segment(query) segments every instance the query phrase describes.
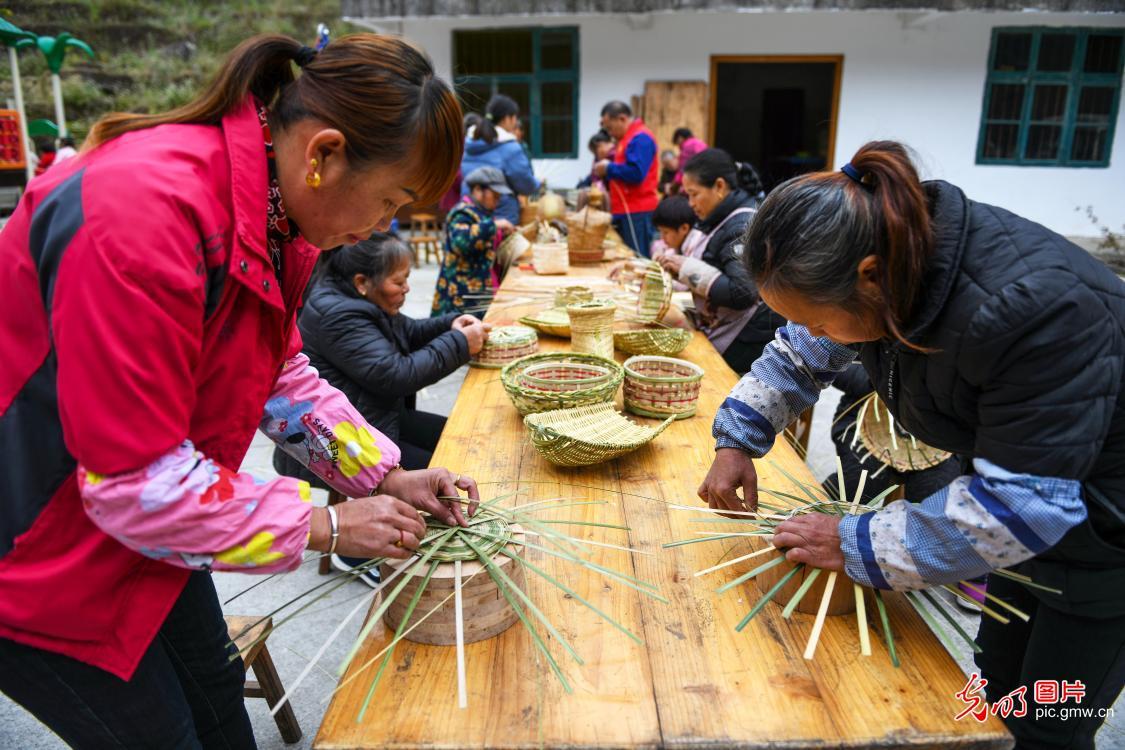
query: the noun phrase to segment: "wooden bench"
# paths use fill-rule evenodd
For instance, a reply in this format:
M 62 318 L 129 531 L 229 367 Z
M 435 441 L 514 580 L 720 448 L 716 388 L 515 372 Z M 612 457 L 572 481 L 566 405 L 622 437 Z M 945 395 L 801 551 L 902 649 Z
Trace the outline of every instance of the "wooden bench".
M 241 652 L 254 641 L 259 640 L 242 657 L 248 671 L 252 669 L 256 680 L 247 680 L 243 695 L 248 698 L 264 698 L 272 710 L 284 694 L 285 690 L 268 650 L 265 638 L 261 638 L 262 633 L 272 628 L 272 618 L 262 618 L 251 616 L 225 616 L 229 635 Z M 287 745 L 301 741 L 302 732 L 290 703 L 286 702 L 274 717 L 283 740 Z

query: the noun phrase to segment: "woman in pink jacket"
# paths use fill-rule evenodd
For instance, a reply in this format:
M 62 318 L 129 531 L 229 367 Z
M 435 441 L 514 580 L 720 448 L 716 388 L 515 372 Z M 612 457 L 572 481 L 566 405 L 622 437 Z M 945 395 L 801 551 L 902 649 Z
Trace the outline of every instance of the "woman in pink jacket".
M 0 476 L 0 688 L 72 745 L 83 747 L 254 747 L 253 735 L 242 703 L 243 669 L 231 659 L 211 570 L 265 573 L 294 569 L 308 550 L 366 557 L 407 557 L 425 532 L 419 509 L 448 522 L 466 522 L 459 504 L 438 500 L 467 490 L 471 503 L 479 499 L 474 480 L 441 469 L 407 472 L 398 467 L 399 451 L 308 365 L 293 320 L 317 253 L 385 229 L 402 204 L 432 202 L 449 187 L 461 158 L 461 112 L 448 85 L 437 78 L 425 53 L 394 37 L 358 35 L 337 40 L 318 53 L 284 36 L 253 37 L 234 51 L 210 88 L 196 101 L 163 115 L 110 115 L 94 127 L 84 152 L 33 181 L 0 238 L 0 352 L 0 449 L 6 460 Z M 266 481 L 236 471 L 257 428 L 331 485 L 354 499 L 333 509 L 312 507 L 307 483 L 287 477 Z

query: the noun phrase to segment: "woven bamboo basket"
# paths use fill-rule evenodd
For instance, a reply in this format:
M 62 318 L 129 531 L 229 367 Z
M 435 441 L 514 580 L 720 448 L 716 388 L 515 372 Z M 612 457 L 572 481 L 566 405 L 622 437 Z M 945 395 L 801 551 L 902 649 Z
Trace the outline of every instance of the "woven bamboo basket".
M 562 286 L 555 291 L 554 300 L 554 306 L 557 308 L 564 308 L 571 304 L 582 302 L 594 301 L 594 293 L 589 287 L 578 285 Z
M 628 411 L 645 417 L 685 419 L 695 414 L 704 372 L 702 368 L 688 361 L 666 357 L 642 355 L 629 358 L 624 364 L 625 374 L 624 397 L 625 407 Z
M 544 310 L 535 314 L 519 318 L 519 323 L 535 329 L 542 333 L 563 338 L 570 338 L 571 334 L 569 317 L 565 308 L 556 307 Z
M 934 467 L 951 457 L 951 453 L 926 445 L 901 429 L 891 416 L 886 406 L 879 397 L 873 394 L 866 407 L 862 409 L 862 421 L 859 426 L 862 443 L 876 461 L 888 465 L 896 471 L 903 473 L 921 470 Z M 895 436 L 892 441 L 892 430 Z
M 670 417 L 655 428 L 635 424 L 616 411 L 612 403 L 603 403 L 594 405 L 528 415 L 523 421 L 529 430 L 532 444 L 541 455 L 556 465 L 570 467 L 584 466 L 604 462 L 633 451 L 652 441 L 674 420 Z
M 566 244 L 561 242 L 553 242 L 551 243 L 536 243 L 532 245 L 533 257 L 533 266 L 536 273 L 542 275 L 555 275 L 568 273 L 569 265 L 569 256 Z
M 672 356 L 678 354 L 686 348 L 692 339 L 692 332 L 681 328 L 649 328 L 637 330 L 619 331 L 614 333 L 614 344 L 616 349 L 630 354 Z
M 529 201 L 520 207 L 519 223 L 522 226 L 529 224 L 537 224 L 539 217 L 539 207 L 537 202 Z
M 568 230 L 567 241 L 571 263 L 596 263 L 603 259 L 605 252 L 604 241 L 612 219 L 610 214 L 588 206 L 582 210 L 568 216 L 566 221 Z
M 470 360 L 470 365 L 483 368 L 500 368 L 520 358 L 534 354 L 538 351 L 538 338 L 535 330 L 525 326 L 512 325 L 499 327 L 491 331 L 480 352 Z
M 531 243 L 524 235 L 519 232 L 515 232 L 506 238 L 500 245 L 497 250 L 497 264 L 501 267 L 507 269 L 515 262 L 531 247 Z
M 504 367 L 501 374 L 501 381 L 514 405 L 521 415 L 594 404 L 613 400 L 625 374 L 622 366 L 613 360 L 587 354 L 571 352 L 555 352 L 527 356 Z
M 613 324 L 616 310 L 616 306 L 612 301 L 603 299 L 576 303 L 566 306 L 570 322 L 572 346 L 573 351 L 593 354 L 613 360 L 614 348 Z
M 668 311 L 670 307 L 673 288 L 673 280 L 669 274 L 663 270 L 657 262 L 651 260 L 645 270 L 641 282 L 636 313 L 637 321 L 644 323 L 655 323 L 660 321 Z

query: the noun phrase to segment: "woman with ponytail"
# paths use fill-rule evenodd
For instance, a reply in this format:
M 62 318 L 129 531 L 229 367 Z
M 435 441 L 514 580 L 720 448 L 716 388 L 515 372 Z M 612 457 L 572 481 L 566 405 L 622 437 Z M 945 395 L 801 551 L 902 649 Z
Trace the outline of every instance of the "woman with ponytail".
M 532 164 L 515 133 L 519 127 L 520 113 L 518 104 L 508 96 L 496 94 L 489 101 L 484 115 L 467 134 L 461 171 L 465 176 L 483 167 L 491 167 L 501 170 L 513 194 L 503 194 L 493 215 L 514 225 L 519 225 L 520 208 L 517 195 L 534 195 L 541 189 L 541 183 L 534 175 Z M 468 185 L 462 184 L 462 198 L 469 199 L 471 190 Z
M 270 573 L 295 569 L 309 552 L 406 558 L 425 532 L 420 509 L 450 523 L 465 523 L 459 504 L 442 501 L 464 489 L 476 501 L 475 483 L 442 469 L 407 473 L 399 467 L 400 451 L 310 367 L 294 323 L 300 298 L 319 252 L 384 230 L 404 203 L 434 201 L 452 181 L 461 152 L 461 111 L 424 52 L 395 37 L 361 34 L 340 39 L 317 52 L 285 36 L 259 36 L 240 44 L 199 99 L 166 114 L 113 114 L 95 125 L 82 153 L 32 182 L 0 238 L 0 348 L 7 359 L 0 375 L 0 449 L 7 463 L 0 475 L 0 688 L 75 747 L 254 747 L 253 735 L 242 701 L 244 670 L 231 649 L 210 574 L 214 570 Z M 326 483 L 355 499 L 332 509 L 312 507 L 308 483 L 287 477 L 266 481 L 237 470 L 258 428 Z
M 657 259 L 662 266 L 692 291 L 699 326 L 732 369 L 741 374 L 747 372 L 784 320 L 762 303 L 758 290 L 743 261 L 743 237 L 753 218 L 763 194 L 763 188 L 756 172 L 749 163 L 736 163 L 723 149 L 709 148 L 695 155 L 685 167 L 682 189 L 699 220 L 677 253 L 666 254 Z
M 951 583 L 1007 567 L 1037 584 L 1029 588 L 1006 574 L 991 574 L 987 593 L 1030 615 L 1030 621 L 981 619 L 976 659 L 992 702 L 1038 680 L 1078 682 L 1083 686 L 1079 705 L 1089 718 L 1067 720 L 1063 715 L 1006 718 L 1020 748 L 1094 748 L 1094 735 L 1125 681 L 1125 301 L 1125 283 L 1091 256 L 1056 233 L 1002 209 L 970 200 L 958 187 L 939 181 L 921 183 L 904 146 L 891 142 L 867 143 L 840 172 L 799 176 L 777 187 L 763 203 L 746 237 L 745 260 L 766 301 L 790 321 L 725 401 L 714 422 L 717 455 L 699 493 L 713 508 L 742 511 L 757 508 L 757 476 L 751 459 L 765 454 L 775 437 L 857 357 L 898 423 L 921 441 L 965 457 L 964 474 L 932 496 L 890 503 L 879 511 L 845 517 L 812 513 L 780 524 L 773 541 L 790 560 L 842 572 L 864 586 L 904 591 Z

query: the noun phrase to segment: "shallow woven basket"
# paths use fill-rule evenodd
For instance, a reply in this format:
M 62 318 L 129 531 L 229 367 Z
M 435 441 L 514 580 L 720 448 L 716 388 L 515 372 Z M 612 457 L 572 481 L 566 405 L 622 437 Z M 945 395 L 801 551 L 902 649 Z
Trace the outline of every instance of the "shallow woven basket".
M 529 430 L 532 444 L 541 455 L 556 465 L 571 467 L 584 466 L 604 462 L 635 450 L 650 442 L 668 427 L 674 419 L 669 418 L 655 428 L 635 424 L 616 411 L 612 403 L 603 403 L 590 406 L 544 412 L 527 416 L 524 421 Z
M 669 274 L 663 270 L 656 261 L 651 261 L 648 265 L 642 278 L 636 313 L 638 322 L 647 323 L 655 323 L 662 319 L 670 307 L 673 288 L 673 280 Z
M 557 307 L 544 310 L 535 314 L 519 318 L 518 322 L 549 335 L 565 338 L 570 338 L 571 334 L 569 317 L 566 309 Z
M 483 368 L 500 368 L 522 357 L 534 354 L 538 351 L 538 338 L 535 330 L 525 326 L 505 326 L 492 329 L 480 352 L 470 360 L 470 365 Z
M 550 243 L 534 243 L 532 247 L 533 257 L 533 266 L 536 273 L 543 275 L 554 275 L 567 273 L 569 266 L 569 256 L 566 244 L 561 242 L 552 242 Z
M 519 232 L 515 232 L 505 239 L 500 245 L 497 250 L 497 264 L 504 268 L 508 268 L 516 261 L 530 248 L 531 244 L 529 240 Z
M 564 308 L 571 304 L 582 302 L 594 301 L 594 294 L 593 290 L 586 286 L 578 285 L 563 286 L 555 291 L 554 300 L 554 306 L 557 308 Z
M 569 256 L 572 263 L 596 263 L 602 260 L 605 252 L 604 241 L 612 219 L 610 214 L 587 206 L 582 211 L 569 215 L 567 219 Z
M 572 347 L 573 351 L 594 354 L 610 359 L 614 357 L 614 346 L 613 323 L 617 306 L 610 300 L 602 299 L 568 305 L 567 310 L 570 321 Z
M 616 349 L 631 354 L 656 355 L 671 356 L 679 353 L 687 347 L 692 338 L 692 332 L 681 328 L 651 328 L 638 330 L 618 331 L 614 333 L 614 344 Z
M 878 396 L 872 396 L 861 427 L 860 436 L 865 447 L 876 461 L 888 465 L 895 470 L 902 473 L 917 471 L 934 467 L 951 457 L 951 453 L 937 449 L 913 438 L 895 425 L 895 440 L 891 441 L 889 413 L 886 406 Z
M 704 371 L 699 366 L 684 360 L 658 356 L 641 355 L 629 358 L 624 364 L 625 374 L 624 396 L 626 410 L 645 417 L 684 419 L 695 415 Z
M 622 366 L 615 361 L 593 355 L 571 352 L 555 352 L 527 356 L 504 367 L 501 374 L 501 381 L 514 405 L 521 415 L 594 404 L 613 400 L 625 374 Z

